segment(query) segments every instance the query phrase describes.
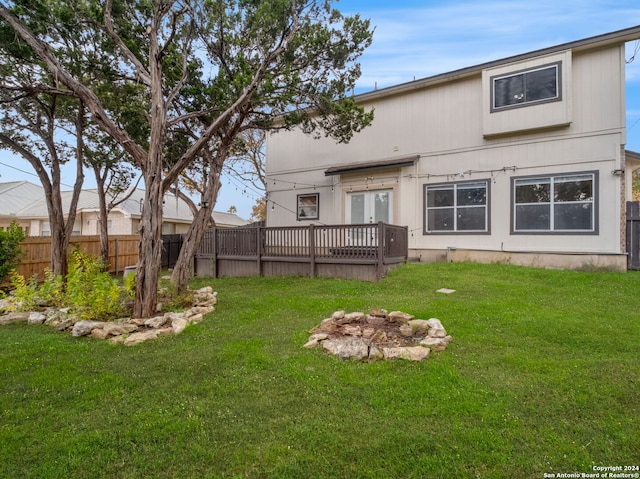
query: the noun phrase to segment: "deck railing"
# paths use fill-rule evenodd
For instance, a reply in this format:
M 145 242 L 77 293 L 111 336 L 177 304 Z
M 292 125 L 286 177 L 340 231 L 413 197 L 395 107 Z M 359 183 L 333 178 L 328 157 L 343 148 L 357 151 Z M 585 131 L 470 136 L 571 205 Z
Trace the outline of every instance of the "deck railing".
M 262 275 L 267 264 L 274 270 L 277 263 L 300 264 L 309 264 L 308 274 L 312 276 L 318 275 L 318 265 L 343 265 L 332 269 L 337 276 L 349 276 L 348 271 L 354 271 L 354 265 L 367 266 L 374 271 L 376 279 L 382 278 L 390 266 L 405 262 L 408 254 L 408 236 L 407 228 L 379 222 L 375 224 L 341 225 L 318 225 L 283 227 L 256 227 L 225 229 L 213 229 L 208 231 L 203 241 L 196 261 L 196 265 L 208 260 L 210 269 L 214 276 L 226 275 L 230 276 L 251 274 L 243 262 L 255 262 L 255 274 Z M 283 273 L 301 271 L 300 266 L 286 268 L 281 265 L 276 268 Z M 225 261 L 223 274 L 219 267 L 221 261 Z

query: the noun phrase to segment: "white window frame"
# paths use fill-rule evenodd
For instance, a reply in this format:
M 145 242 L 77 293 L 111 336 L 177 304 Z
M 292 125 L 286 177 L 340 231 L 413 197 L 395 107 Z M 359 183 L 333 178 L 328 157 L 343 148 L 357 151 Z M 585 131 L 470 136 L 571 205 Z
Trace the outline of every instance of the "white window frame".
M 562 62 L 558 61 L 553 63 L 506 74 L 498 75 L 491 77 L 491 112 L 496 112 L 538 104 L 558 101 L 562 100 Z M 556 73 L 555 78 L 556 83 L 555 88 L 555 95 L 553 96 L 531 100 L 527 100 L 526 79 L 526 75 L 541 71 L 554 68 Z M 496 105 L 497 98 L 496 91 L 496 82 L 509 78 L 514 78 L 522 75 L 524 84 L 524 90 L 518 98 L 519 101 L 503 105 Z
M 490 182 L 487 180 L 473 180 L 471 181 L 430 184 L 424 184 L 424 219 L 423 234 L 482 234 L 490 234 Z M 484 209 L 484 228 L 475 230 L 465 229 L 460 229 L 458 222 L 460 215 L 459 210 L 471 208 L 476 209 Z M 458 190 L 472 187 L 475 185 L 482 185 L 485 190 L 485 200 L 484 204 L 476 205 L 458 205 Z M 439 211 L 449 210 L 453 208 L 453 225 L 451 230 L 429 229 L 429 213 Z M 437 206 L 429 205 L 429 196 L 428 194 L 430 190 L 452 190 L 453 194 L 453 205 L 441 206 Z
M 582 235 L 589 234 L 598 234 L 598 172 L 593 170 L 588 172 L 578 172 L 548 175 L 542 175 L 512 178 L 511 197 L 512 219 L 511 234 L 578 234 Z M 562 229 L 556 226 L 556 209 L 562 206 L 569 206 L 572 205 L 590 205 L 590 228 L 566 228 Z M 557 201 L 555 197 L 557 186 L 570 179 L 591 180 L 591 197 L 569 201 Z M 538 228 L 518 228 L 518 208 L 535 207 L 543 207 L 548 204 L 549 225 L 548 229 Z M 540 184 L 549 184 L 548 201 L 528 202 L 517 203 L 517 187 L 533 182 Z

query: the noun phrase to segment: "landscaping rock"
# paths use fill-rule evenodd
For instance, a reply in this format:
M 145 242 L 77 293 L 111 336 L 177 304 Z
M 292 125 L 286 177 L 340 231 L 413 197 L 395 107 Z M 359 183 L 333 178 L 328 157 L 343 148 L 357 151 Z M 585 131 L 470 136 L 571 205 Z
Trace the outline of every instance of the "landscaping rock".
M 169 318 L 165 316 L 156 316 L 158 317 L 150 318 L 144 321 L 144 326 L 146 326 L 150 328 L 156 329 L 160 328 L 170 321 L 170 318 Z
M 306 348 L 311 348 L 317 346 L 320 342 L 325 340 L 329 338 L 328 334 L 318 333 L 320 334 L 314 334 L 310 337 L 308 342 L 302 347 Z
M 340 319 L 336 319 L 336 324 L 340 325 L 356 323 L 363 321 L 366 317 L 364 313 L 360 312 L 355 312 L 353 313 L 346 314 Z
M 73 327 L 72 334 L 75 337 L 79 337 L 89 335 L 93 329 L 98 328 L 102 328 L 105 323 L 103 322 L 87 320 L 81 320 L 76 323 Z
M 377 317 L 386 318 L 388 313 L 387 312 L 386 310 L 377 308 L 376 308 L 369 310 L 369 315 L 373 317 Z
M 415 316 L 399 311 L 393 311 L 387 315 L 387 319 L 389 322 L 396 323 L 406 323 L 411 320 L 414 319 Z
M 382 351 L 374 344 L 370 344 L 368 357 L 369 361 L 374 361 L 380 359 L 384 359 L 384 355 Z
M 159 330 L 152 329 L 140 332 L 136 332 L 127 337 L 124 341 L 124 345 L 128 346 L 138 344 L 150 340 L 156 339 L 159 335 Z
M 362 329 L 362 337 L 366 339 L 372 339 L 376 332 L 376 328 L 369 326 L 367 326 Z
M 351 337 L 343 337 L 345 338 L 328 339 L 322 342 L 323 349 L 328 352 L 339 357 L 341 359 L 352 359 L 357 361 L 361 361 L 368 358 L 369 352 L 369 344 L 361 338 Z
M 418 319 L 410 320 L 407 324 L 412 328 L 414 336 L 424 336 L 429 329 L 433 327 L 429 321 Z M 440 325 L 442 327 L 441 323 L 437 320 Z
M 347 324 L 349 325 L 345 325 L 342 329 L 342 333 L 347 336 L 352 336 L 357 337 L 362 336 L 362 330 L 360 326 L 358 325 Z
M 377 330 L 371 338 L 371 342 L 376 343 L 384 343 L 388 341 L 388 337 L 386 332 L 385 331 L 380 329 L 381 330 Z
M 383 348 L 383 352 L 384 358 L 388 360 L 395 359 L 402 359 L 414 361 L 421 361 L 427 358 L 431 349 L 421 346 L 416 346 L 414 347 L 405 347 L 387 348 Z
M 447 332 L 442 324 L 439 320 L 435 318 L 430 318 L 427 322 L 430 328 L 428 334 L 429 337 L 443 338 L 447 336 Z
M 187 316 L 192 315 L 200 314 L 204 315 L 214 311 L 216 309 L 212 306 L 196 306 L 187 311 Z
M 173 319 L 172 318 L 171 325 L 173 330 L 175 334 L 179 334 L 183 332 L 190 323 L 191 322 L 187 319 L 183 317 L 177 317 Z
M 47 318 L 45 313 L 37 312 L 31 312 L 28 317 L 27 320 L 28 324 L 43 324 Z
M 309 334 L 324 333 L 331 333 L 335 331 L 339 326 L 335 323 L 336 319 L 332 317 L 333 318 L 328 318 L 323 320 L 319 325 L 311 330 Z M 344 317 L 344 314 L 341 316 Z
M 13 312 L 0 316 L 0 325 L 10 324 L 20 322 L 27 321 L 30 313 L 28 312 Z
M 452 339 L 451 336 L 447 336 L 443 338 L 431 337 L 427 337 L 423 339 L 420 343 L 420 345 L 428 347 L 433 351 L 445 351 Z
M 54 321 L 50 325 L 54 327 L 60 331 L 64 331 L 70 329 L 72 329 L 76 322 L 77 322 L 76 318 L 68 317 L 58 322 Z
M 88 336 L 95 339 L 105 339 L 108 337 L 108 333 L 103 329 L 99 328 L 94 328 L 90 333 Z
M 402 336 L 407 337 L 413 337 L 414 333 L 414 329 L 408 324 L 404 324 L 399 327 L 399 331 Z
M 114 345 L 116 345 L 123 344 L 126 339 L 126 337 L 124 336 L 114 336 L 110 338 L 109 337 L 109 342 Z
M 135 331 L 139 328 L 136 326 L 131 324 L 127 324 L 111 323 L 107 322 L 102 329 L 106 335 L 105 337 L 112 336 L 117 336 L 127 334 Z

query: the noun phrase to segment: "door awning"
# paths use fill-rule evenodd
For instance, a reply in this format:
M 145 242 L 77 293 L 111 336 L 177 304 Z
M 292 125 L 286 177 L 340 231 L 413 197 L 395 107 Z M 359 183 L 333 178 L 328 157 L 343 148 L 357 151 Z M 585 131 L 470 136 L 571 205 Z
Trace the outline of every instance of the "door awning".
M 399 158 L 368 162 L 352 163 L 331 167 L 325 170 L 325 176 L 339 175 L 380 169 L 396 168 L 413 165 L 419 159 L 419 155 L 412 155 L 414 156 Z

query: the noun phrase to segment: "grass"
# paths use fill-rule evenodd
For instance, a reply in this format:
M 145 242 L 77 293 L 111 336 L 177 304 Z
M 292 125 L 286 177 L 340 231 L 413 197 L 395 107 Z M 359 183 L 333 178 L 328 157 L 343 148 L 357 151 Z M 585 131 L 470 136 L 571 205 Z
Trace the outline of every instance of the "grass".
M 113 346 L 103 341 L 72 337 L 44 326 L 8 325 L 0 328 L 0 478 L 542 478 L 544 474 L 593 473 L 593 466 L 640 464 L 640 318 L 639 273 L 554 271 L 499 265 L 435 264 L 406 265 L 379 283 L 303 278 L 269 278 L 193 280 L 193 288 L 211 284 L 219 294 L 218 309 L 203 322 L 178 335 L 131 347 Z M 421 363 L 402 362 L 353 363 L 326 356 L 319 349 L 303 350 L 310 329 L 336 310 L 365 311 L 373 307 L 410 312 L 420 318 L 438 317 L 455 340 L 448 349 Z M 451 295 L 435 293 L 441 287 L 457 290 Z

